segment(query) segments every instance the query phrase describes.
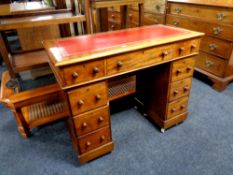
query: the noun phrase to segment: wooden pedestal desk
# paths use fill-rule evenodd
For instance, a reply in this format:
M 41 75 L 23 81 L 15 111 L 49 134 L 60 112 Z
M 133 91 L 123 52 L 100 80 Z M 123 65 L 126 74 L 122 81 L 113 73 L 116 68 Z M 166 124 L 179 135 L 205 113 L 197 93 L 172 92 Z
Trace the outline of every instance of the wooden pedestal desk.
M 105 33 L 64 39 L 45 41 L 44 45 L 49 55 L 49 62 L 59 84 L 66 94 L 70 109 L 69 126 L 74 147 L 77 151 L 78 157 L 81 163 L 86 162 L 112 151 L 113 145 L 109 112 L 109 100 L 113 99 L 109 93 L 109 80 L 114 77 L 132 74 L 136 75 L 137 80 L 136 98 L 144 107 L 145 113 L 163 130 L 170 127 L 185 120 L 187 116 L 187 112 L 188 100 L 195 60 L 192 57 L 198 54 L 200 42 L 201 33 L 160 25 L 150 26 Z

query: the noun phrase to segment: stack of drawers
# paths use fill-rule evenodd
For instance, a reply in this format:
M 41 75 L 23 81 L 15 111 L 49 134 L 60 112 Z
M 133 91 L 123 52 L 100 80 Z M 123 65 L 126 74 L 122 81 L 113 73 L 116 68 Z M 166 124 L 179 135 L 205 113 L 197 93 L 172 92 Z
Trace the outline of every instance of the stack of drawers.
M 105 81 L 89 85 L 73 90 L 68 91 L 68 96 L 71 108 L 73 119 L 73 124 L 75 129 L 74 133 L 75 146 L 78 151 L 79 155 L 80 162 L 82 163 L 92 159 L 98 155 L 101 155 L 110 151 L 113 149 L 113 145 L 112 141 L 110 120 L 109 115 L 110 117 L 108 102 L 108 90 L 107 85 Z
M 197 57 L 196 66 L 196 70 L 207 76 L 213 82 L 213 86 L 216 90 L 220 91 L 224 90 L 229 82 L 233 80 L 233 54 L 232 49 L 233 45 L 232 40 L 233 42 L 233 9 L 233 3 L 226 0 L 216 2 L 216 0 L 210 0 L 207 2 L 200 2 L 200 0 L 189 0 L 188 2 L 184 0 L 168 0 L 166 20 L 166 24 L 185 28 L 203 32 L 207 35 L 202 39 L 202 43 L 200 48 L 201 52 Z

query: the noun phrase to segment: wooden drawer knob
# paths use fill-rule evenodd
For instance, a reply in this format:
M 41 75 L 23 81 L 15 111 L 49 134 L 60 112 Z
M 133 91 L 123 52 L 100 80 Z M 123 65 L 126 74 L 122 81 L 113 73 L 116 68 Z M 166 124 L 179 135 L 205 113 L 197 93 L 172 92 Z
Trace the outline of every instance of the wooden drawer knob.
M 80 75 L 76 72 L 73 72 L 72 75 L 73 78 L 78 78 L 79 76 Z
M 182 105 L 179 107 L 183 110 L 185 107 L 184 103 L 183 105 Z
M 101 95 L 97 94 L 96 97 L 96 101 L 102 100 L 101 99 Z
M 98 67 L 94 67 L 93 70 L 93 74 L 96 74 L 100 72 L 100 69 Z
M 186 87 L 185 85 L 184 90 L 186 93 L 189 89 L 189 87 L 187 86 Z
M 87 146 L 85 147 L 87 147 L 91 146 L 91 142 L 89 141 L 87 141 L 85 145 Z
M 82 122 L 82 127 L 83 129 L 87 127 L 87 123 L 85 121 L 83 124 Z
M 176 108 L 172 108 L 171 111 L 173 113 L 177 111 Z
M 197 45 L 195 44 L 191 44 L 191 50 L 198 48 L 197 47 Z
M 106 139 L 104 135 L 103 134 L 100 138 L 100 142 L 106 141 L 104 140 Z
M 180 47 L 179 50 L 180 55 L 183 51 L 185 51 L 185 48 L 184 47 Z
M 111 25 L 111 28 L 114 29 L 115 27 L 115 25 Z
M 110 16 L 113 18 L 116 16 L 113 14 Z
M 180 92 L 178 90 L 174 90 L 173 95 L 174 93 L 174 96 L 178 94 Z
M 161 55 L 162 55 L 163 58 L 167 56 L 169 53 L 168 51 L 163 51 Z
M 117 63 L 117 67 L 120 68 L 123 66 L 123 62 L 122 61 L 118 61 Z
M 189 66 L 186 68 L 187 72 L 188 72 L 192 70 L 192 66 Z
M 215 44 L 211 43 L 210 45 L 209 43 L 209 47 L 210 51 L 215 51 L 216 50 L 218 46 Z
M 102 123 L 104 119 L 102 118 L 104 117 L 100 116 L 98 118 L 98 122 L 101 123 Z
M 83 100 L 78 100 L 78 105 L 81 106 L 85 103 L 84 102 Z
M 130 17 L 128 18 L 132 18 L 132 14 L 127 15 Z
M 181 69 L 177 69 L 176 72 L 177 75 L 183 72 L 182 71 Z

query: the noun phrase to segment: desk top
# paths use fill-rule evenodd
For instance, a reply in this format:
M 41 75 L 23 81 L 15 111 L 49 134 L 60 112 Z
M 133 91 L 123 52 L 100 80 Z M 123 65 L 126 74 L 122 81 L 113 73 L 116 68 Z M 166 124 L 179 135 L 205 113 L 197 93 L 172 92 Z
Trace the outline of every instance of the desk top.
M 196 32 L 183 29 L 160 25 L 152 25 L 154 26 L 149 26 L 131 29 L 122 30 L 113 32 L 109 32 L 91 35 L 88 35 L 63 39 L 45 41 L 44 44 L 45 47 L 50 54 L 50 61 L 56 66 L 63 66 L 71 64 L 94 59 L 107 56 L 136 50 L 172 42 L 191 38 L 201 36 L 204 34 L 202 33 Z
M 46 10 L 52 10 L 55 8 L 40 2 L 22 2 L 20 3 L 14 3 L 2 5 L 0 5 L 0 16 L 15 15 L 23 14 L 37 11 Z

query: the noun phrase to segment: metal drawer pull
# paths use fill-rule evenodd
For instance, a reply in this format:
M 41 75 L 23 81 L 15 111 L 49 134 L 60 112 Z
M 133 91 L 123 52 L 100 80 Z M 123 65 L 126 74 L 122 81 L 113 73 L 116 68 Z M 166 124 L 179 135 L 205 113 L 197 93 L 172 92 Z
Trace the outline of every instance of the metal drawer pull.
M 179 14 L 180 13 L 182 12 L 182 9 L 178 7 L 176 9 L 175 7 L 175 12 Z
M 218 47 L 216 44 L 211 43 L 210 45 L 209 43 L 209 49 L 212 51 L 216 50 Z
M 219 27 L 215 27 L 213 29 L 213 33 L 216 35 L 218 35 L 224 30 Z
M 209 60 L 206 60 L 205 62 L 205 66 L 208 68 L 212 67 L 214 64 L 215 63 Z
M 221 13 L 217 13 L 216 17 L 218 18 L 216 19 L 220 21 L 223 20 L 226 16 L 223 12 L 219 12 Z
M 179 21 L 173 21 L 173 25 L 176 26 L 180 25 L 179 24 Z
M 79 76 L 80 75 L 76 72 L 73 72 L 72 75 L 73 78 L 78 78 Z

